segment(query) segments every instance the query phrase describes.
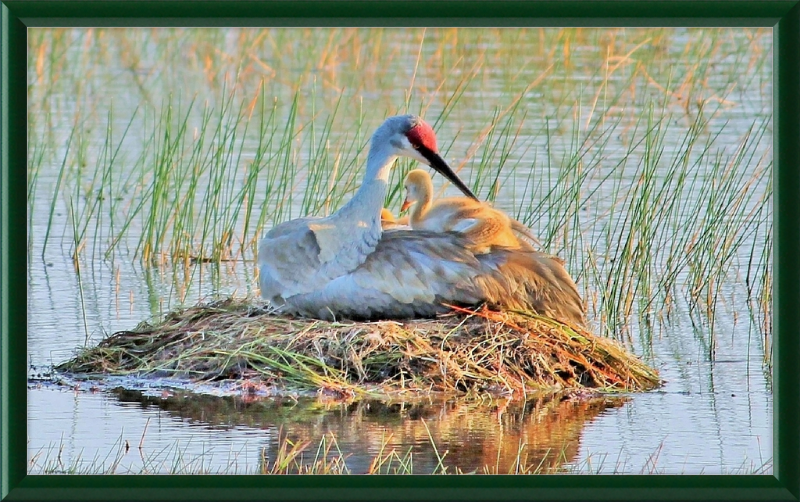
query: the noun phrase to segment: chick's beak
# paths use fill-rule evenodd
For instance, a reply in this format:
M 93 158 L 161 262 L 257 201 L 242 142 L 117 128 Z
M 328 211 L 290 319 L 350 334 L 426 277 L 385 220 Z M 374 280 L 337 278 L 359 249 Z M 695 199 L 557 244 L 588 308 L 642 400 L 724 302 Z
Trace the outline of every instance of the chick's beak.
M 400 209 L 400 212 L 403 212 L 407 210 L 412 204 L 412 202 L 411 202 L 406 198 L 403 202 Z

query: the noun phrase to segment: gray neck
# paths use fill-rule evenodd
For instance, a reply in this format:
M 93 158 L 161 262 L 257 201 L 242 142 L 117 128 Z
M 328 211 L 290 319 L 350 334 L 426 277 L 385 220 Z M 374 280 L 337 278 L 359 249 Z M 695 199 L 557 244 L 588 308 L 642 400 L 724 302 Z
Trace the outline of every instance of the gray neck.
M 329 218 L 333 220 L 338 219 L 345 220 L 350 223 L 349 227 L 357 232 L 361 230 L 380 233 L 381 229 L 380 220 L 380 214 L 388 188 L 388 182 L 391 169 L 397 157 L 387 143 L 378 149 L 371 148 L 368 156 L 366 173 L 361 186 L 350 200 Z

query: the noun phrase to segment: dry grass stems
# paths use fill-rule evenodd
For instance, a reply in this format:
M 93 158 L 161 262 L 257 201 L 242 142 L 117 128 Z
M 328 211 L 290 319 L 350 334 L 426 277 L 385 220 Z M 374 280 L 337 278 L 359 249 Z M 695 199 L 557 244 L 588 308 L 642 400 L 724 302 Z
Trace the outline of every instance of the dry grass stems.
M 651 389 L 659 385 L 659 375 L 613 340 L 592 335 L 583 329 L 569 327 L 548 318 L 524 313 L 458 309 L 435 320 L 360 322 L 332 322 L 276 316 L 245 299 L 228 298 L 169 313 L 162 321 L 151 324 L 144 322 L 132 330 L 118 332 L 58 366 L 57 370 L 83 374 L 129 374 L 185 378 L 197 381 L 236 379 L 250 382 L 250 387 L 273 387 L 289 390 L 315 390 L 330 396 L 345 398 L 361 395 L 387 395 L 399 393 L 472 392 L 523 395 L 529 391 L 590 388 L 599 390 L 632 391 Z

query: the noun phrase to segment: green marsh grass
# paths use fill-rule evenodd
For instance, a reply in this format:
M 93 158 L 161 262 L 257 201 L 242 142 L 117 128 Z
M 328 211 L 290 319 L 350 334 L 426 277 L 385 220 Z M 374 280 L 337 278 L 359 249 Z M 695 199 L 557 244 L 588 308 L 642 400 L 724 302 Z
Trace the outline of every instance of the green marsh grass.
M 294 439 L 279 430 L 279 443 L 272 456 L 262 446 L 255 464 L 243 450 L 225 452 L 222 466 L 213 453 L 188 454 L 191 440 L 182 443 L 179 439 L 170 445 L 157 449 L 148 448 L 144 434 L 137 446 L 124 439 L 124 431 L 104 456 L 96 455 L 92 459 L 84 458 L 82 453 L 69 460 L 63 459 L 64 441 L 30 454 L 28 470 L 30 474 L 94 475 L 101 474 L 243 474 L 258 475 L 301 474 L 330 475 L 354 474 L 347 461 L 352 455 L 342 453 L 334 432 L 329 432 L 316 439 Z M 497 475 L 509 474 L 520 475 L 558 474 L 567 475 L 634 474 L 667 474 L 673 472 L 659 465 L 659 455 L 663 444 L 650 454 L 642 466 L 631 465 L 624 451 L 613 454 L 590 454 L 579 462 L 572 461 L 566 447 L 548 450 L 542 455 L 531 451 L 536 446 L 523 443 L 510 446 L 516 450 L 515 457 L 501 465 L 499 448 L 496 462 L 477 469 L 443 464 L 449 451 L 428 435 L 428 443 L 438 459 L 438 464 L 427 474 L 450 475 L 480 474 Z M 424 469 L 415 466 L 413 446 L 401 451 L 392 445 L 392 435 L 382 437 L 364 475 L 412 475 Z M 727 470 L 724 475 L 754 475 L 769 474 L 772 470 L 772 460 L 744 458 L 738 467 Z M 704 474 L 692 472 L 680 472 L 680 474 Z M 131 455 L 139 458 L 132 462 Z
M 152 29 L 138 30 L 33 30 L 30 36 L 29 247 L 44 256 L 64 228 L 74 227 L 76 260 L 139 260 L 147 268 L 182 263 L 187 277 L 197 281 L 192 263 L 234 260 L 252 268 L 259 236 L 272 225 L 296 216 L 330 214 L 352 195 L 359 184 L 371 132 L 389 113 L 420 112 L 437 130 L 440 150 L 477 193 L 531 227 L 546 250 L 564 257 L 583 294 L 598 332 L 647 349 L 657 328 L 680 316 L 689 317 L 708 358 L 714 358 L 718 313 L 727 309 L 728 289 L 744 283 L 750 320 L 758 331 L 769 363 L 771 300 L 771 91 L 768 73 L 769 37 L 757 30 L 469 30 L 301 30 L 209 30 Z M 402 178 L 413 163 L 402 160 L 393 172 L 386 205 L 395 209 L 402 198 Z M 134 103 L 125 105 L 104 87 L 123 85 Z M 121 77 L 99 72 L 103 64 L 122 69 Z M 75 95 L 75 107 L 57 97 L 66 93 Z M 588 60 L 577 48 L 594 48 Z

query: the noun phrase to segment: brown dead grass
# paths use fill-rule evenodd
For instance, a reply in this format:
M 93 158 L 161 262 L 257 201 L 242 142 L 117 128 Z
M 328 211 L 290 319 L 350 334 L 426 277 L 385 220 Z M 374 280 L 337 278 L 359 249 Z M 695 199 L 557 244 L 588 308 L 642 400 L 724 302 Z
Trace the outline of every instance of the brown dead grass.
M 460 309 L 434 320 L 359 322 L 330 322 L 273 315 L 248 300 L 230 298 L 168 313 L 163 320 L 152 324 L 144 322 L 132 330 L 118 332 L 58 366 L 57 370 L 83 374 L 129 374 L 170 376 L 198 381 L 240 379 L 252 384 L 331 393 L 344 397 L 367 393 L 480 391 L 511 394 L 562 388 L 634 391 L 651 389 L 661 384 L 657 373 L 617 343 L 545 317 L 516 312 L 473 311 Z

